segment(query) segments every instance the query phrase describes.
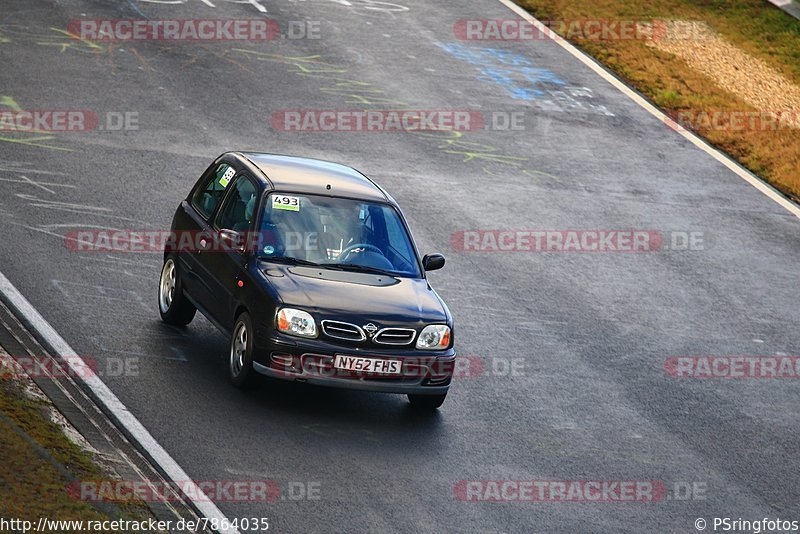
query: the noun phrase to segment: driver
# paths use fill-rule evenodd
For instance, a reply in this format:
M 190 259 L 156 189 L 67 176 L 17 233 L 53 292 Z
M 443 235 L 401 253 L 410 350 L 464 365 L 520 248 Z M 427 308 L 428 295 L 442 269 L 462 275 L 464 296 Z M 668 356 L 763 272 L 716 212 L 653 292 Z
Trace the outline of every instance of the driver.
M 319 235 L 319 245 L 321 253 L 330 260 L 338 260 L 342 251 L 352 244 L 363 243 L 368 238 L 365 234 L 369 231 L 362 222 L 361 215 L 363 209 L 361 205 L 342 209 L 331 210 L 326 214 L 321 216 L 322 230 Z
M 347 239 L 341 239 L 342 244 L 337 259 L 341 263 L 349 263 L 382 269 L 393 270 L 393 265 L 385 256 L 385 243 L 376 237 L 379 233 L 374 232 L 366 223 L 371 214 L 366 206 L 361 205 L 349 210 L 344 214 L 343 223 L 347 228 L 346 233 Z

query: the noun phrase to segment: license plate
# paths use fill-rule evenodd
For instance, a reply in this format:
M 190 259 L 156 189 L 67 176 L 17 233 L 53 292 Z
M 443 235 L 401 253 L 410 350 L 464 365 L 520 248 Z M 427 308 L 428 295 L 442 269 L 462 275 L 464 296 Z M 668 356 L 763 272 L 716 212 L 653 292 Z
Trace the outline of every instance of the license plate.
M 397 360 L 393 360 L 336 355 L 334 361 L 334 367 L 337 369 L 367 373 L 371 373 L 391 375 L 399 375 L 401 372 L 401 361 Z

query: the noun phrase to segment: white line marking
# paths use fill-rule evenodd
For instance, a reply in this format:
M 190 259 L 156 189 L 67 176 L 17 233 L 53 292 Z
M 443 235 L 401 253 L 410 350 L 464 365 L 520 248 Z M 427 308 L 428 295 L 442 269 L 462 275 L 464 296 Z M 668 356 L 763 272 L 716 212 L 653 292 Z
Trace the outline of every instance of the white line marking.
M 124 231 L 124 230 L 106 226 L 90 224 L 78 223 L 55 223 L 51 224 L 43 224 L 38 227 L 41 228 L 47 229 L 58 228 L 69 228 L 73 229 L 78 228 L 84 229 L 85 228 L 92 228 L 110 231 Z
M 140 278 L 146 280 L 152 280 L 152 276 L 147 276 L 139 274 L 136 274 L 124 269 L 117 269 L 102 265 L 94 267 L 99 270 L 103 270 L 118 274 L 121 274 L 126 276 Z
M 0 160 L 0 172 L 9 172 L 13 173 L 24 172 L 38 174 L 66 176 L 65 173 L 53 171 L 39 170 L 32 168 L 24 168 L 19 166 L 23 165 L 27 165 L 27 163 L 20 163 Z
M 57 193 L 39 182 L 36 182 L 24 175 L 19 175 L 19 178 L 25 183 L 36 186 L 49 193 L 54 195 Z
M 593 59 L 547 27 L 511 0 L 497 0 L 521 17 L 532 24 L 539 30 L 580 61 L 643 108 L 666 124 L 668 116 L 612 74 Z M 711 147 L 698 136 L 687 130 L 677 132 L 705 152 L 714 158 L 758 190 L 800 219 L 800 207 L 793 203 L 771 186 L 720 151 Z
M 260 4 L 258 0 L 228 0 L 235 3 L 242 4 L 249 4 L 254 6 L 259 12 L 266 13 L 268 12 L 264 6 Z
M 37 182 L 33 181 L 26 176 L 21 176 L 22 179 L 4 178 L 0 178 L 0 181 L 12 183 L 27 183 L 32 184 L 38 186 L 64 187 L 71 188 L 76 188 L 76 185 L 66 184 L 62 184 L 47 182 Z M 53 191 L 47 190 L 51 192 Z
M 93 246 L 93 243 L 64 235 L 49 231 L 44 227 L 36 227 L 14 222 L 9 222 L 8 224 L 17 226 L 42 233 L 48 235 L 60 238 L 65 241 L 74 241 L 78 244 L 84 244 L 88 245 Z
M 160 263 L 144 261 L 138 258 L 134 261 L 125 259 L 108 254 L 102 256 L 92 255 L 88 256 L 84 255 L 78 257 L 85 260 L 94 261 L 105 263 L 109 263 L 134 266 L 138 267 L 153 268 L 160 269 Z
M 113 212 L 111 208 L 89 205 L 64 202 L 44 199 L 40 199 L 34 195 L 21 193 L 16 193 L 17 197 L 30 202 L 32 206 L 41 207 L 47 207 L 54 206 L 66 208 L 70 208 L 83 210 L 91 212 Z
M 30 325 L 56 352 L 71 369 L 76 377 L 88 386 L 102 405 L 116 417 L 118 421 L 150 456 L 172 482 L 180 482 L 184 484 L 191 479 L 180 466 L 162 447 L 127 408 L 94 373 L 90 372 L 81 358 L 0 271 L 0 292 L 6 297 L 13 308 L 27 320 Z M 190 482 L 186 492 L 186 498 L 191 501 L 203 517 L 218 520 L 220 524 L 231 524 L 228 519 L 194 482 Z M 217 530 L 222 533 L 239 534 L 237 530 L 232 528 L 226 529 Z

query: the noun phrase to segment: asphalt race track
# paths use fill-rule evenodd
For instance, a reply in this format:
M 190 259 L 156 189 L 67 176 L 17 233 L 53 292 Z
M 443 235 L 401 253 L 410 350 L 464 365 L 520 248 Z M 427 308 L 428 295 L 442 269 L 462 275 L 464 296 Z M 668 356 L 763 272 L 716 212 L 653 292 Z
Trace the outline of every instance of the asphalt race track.
M 101 119 L 93 131 L 53 133 L 0 132 L 0 269 L 78 353 L 100 361 L 131 362 L 128 372 L 108 372 L 102 379 L 195 481 L 274 479 L 283 497 L 275 502 L 217 502 L 228 518 L 266 516 L 276 532 L 691 532 L 698 517 L 800 519 L 800 396 L 797 379 L 714 379 L 671 376 L 667 359 L 684 356 L 800 356 L 797 255 L 800 250 L 800 220 L 658 120 L 552 41 L 470 42 L 458 40 L 453 27 L 460 19 L 506 19 L 515 15 L 497 0 L 395 0 L 392 4 L 355 0 L 262 0 L 266 14 L 251 3 L 184 1 L 5 0 L 0 7 L 1 109 L 93 110 Z M 414 413 L 403 396 L 332 390 L 265 380 L 257 390 L 241 392 L 227 383 L 227 339 L 200 315 L 185 331 L 167 327 L 159 321 L 156 293 L 162 257 L 158 254 L 75 252 L 62 236 L 79 228 L 168 229 L 175 208 L 210 161 L 226 150 L 256 150 L 328 159 L 352 165 L 381 183 L 402 205 L 421 251 L 445 253 L 448 265 L 429 277 L 456 317 L 456 349 L 470 367 L 458 376 L 443 407 L 433 416 Z M 97 43 L 71 39 L 63 32 L 76 19 L 242 19 L 269 16 L 283 29 L 300 20 L 313 23 L 319 38 L 254 41 Z M 483 128 L 457 135 L 440 132 L 287 132 L 273 127 L 272 115 L 289 109 L 344 110 L 365 109 L 469 110 L 488 118 Z M 641 231 L 661 236 L 662 246 L 647 252 L 575 252 L 463 251 L 462 231 L 503 230 Z M 488 502 L 464 497 L 464 481 L 654 481 L 667 492 L 655 502 Z M 517 129 L 492 128 L 511 116 L 523 119 Z M 113 122 L 128 113 L 127 128 Z

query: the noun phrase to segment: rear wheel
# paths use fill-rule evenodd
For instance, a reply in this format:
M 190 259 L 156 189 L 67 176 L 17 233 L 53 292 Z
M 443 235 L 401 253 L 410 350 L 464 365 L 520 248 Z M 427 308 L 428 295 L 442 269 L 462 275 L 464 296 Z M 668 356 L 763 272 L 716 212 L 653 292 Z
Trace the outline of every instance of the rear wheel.
M 424 411 L 429 411 L 438 409 L 442 405 L 446 398 L 447 394 L 446 393 L 438 395 L 430 395 L 408 394 L 408 398 L 411 404 L 412 408 Z
M 177 266 L 177 260 L 175 254 L 171 254 L 165 259 L 160 278 L 158 300 L 161 319 L 166 323 L 178 326 L 185 326 L 191 322 L 196 312 L 196 308 L 186 297 L 183 293 L 182 284 Z
M 237 318 L 234 327 L 231 339 L 229 361 L 229 378 L 234 385 L 241 388 L 249 386 L 253 382 L 255 373 L 253 369 L 252 357 L 253 353 L 253 329 L 251 320 L 247 312 L 243 312 Z

